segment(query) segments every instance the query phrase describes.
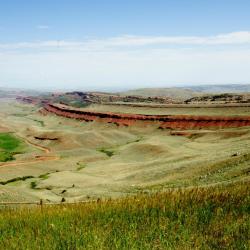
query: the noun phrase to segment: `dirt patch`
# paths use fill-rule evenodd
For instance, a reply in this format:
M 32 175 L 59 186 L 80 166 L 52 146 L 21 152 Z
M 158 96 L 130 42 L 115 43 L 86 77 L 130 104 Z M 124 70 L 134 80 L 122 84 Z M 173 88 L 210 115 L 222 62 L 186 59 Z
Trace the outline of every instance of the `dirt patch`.
M 0 133 L 6 133 L 11 131 L 7 128 L 2 126 L 0 126 Z
M 59 160 L 60 158 L 59 156 L 55 156 L 51 155 L 52 156 L 39 156 L 34 158 L 36 159 L 32 160 L 20 161 L 12 162 L 1 164 L 0 163 L 0 168 L 5 167 L 9 167 L 25 165 L 39 163 L 39 162 L 43 162 Z
M 224 139 L 228 139 L 236 137 L 240 137 L 245 135 L 248 134 L 248 131 L 236 131 L 238 132 L 234 131 L 227 131 L 222 133 L 221 134 L 221 138 Z

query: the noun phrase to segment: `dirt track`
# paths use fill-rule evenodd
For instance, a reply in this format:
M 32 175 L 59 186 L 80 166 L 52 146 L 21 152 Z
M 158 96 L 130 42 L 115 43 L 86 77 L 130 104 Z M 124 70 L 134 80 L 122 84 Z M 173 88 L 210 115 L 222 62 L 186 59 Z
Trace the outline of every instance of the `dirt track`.
M 29 144 L 45 152 L 46 153 L 50 153 L 51 151 L 51 149 L 37 144 L 32 142 L 29 140 L 25 138 L 18 136 L 21 138 L 28 144 Z
M 20 161 L 5 163 L 0 165 L 0 168 L 10 166 L 16 166 L 23 165 L 32 164 L 40 162 L 50 161 L 59 160 L 59 157 L 57 156 L 42 156 L 44 157 L 40 157 L 34 160 Z
M 32 164 L 40 162 L 52 161 L 59 160 L 60 158 L 59 156 L 53 155 L 43 155 L 41 156 L 37 156 L 33 159 L 32 160 L 20 161 L 11 162 L 0 164 L 0 168 L 4 167 L 13 166 L 18 166 L 23 165 Z M 26 142 L 26 143 L 31 145 L 41 150 L 47 154 L 51 152 L 51 149 L 37 144 L 32 142 L 29 140 L 20 136 L 21 135 L 16 135 L 19 137 Z

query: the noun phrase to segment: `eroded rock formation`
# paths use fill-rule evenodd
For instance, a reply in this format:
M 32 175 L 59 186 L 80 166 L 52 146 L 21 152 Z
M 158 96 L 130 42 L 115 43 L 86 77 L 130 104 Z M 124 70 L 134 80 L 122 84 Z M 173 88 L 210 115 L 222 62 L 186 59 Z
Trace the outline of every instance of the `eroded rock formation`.
M 44 110 L 55 114 L 60 116 L 86 121 L 98 121 L 117 124 L 118 125 L 129 126 L 134 124 L 138 122 L 142 122 L 148 124 L 157 124 L 161 130 L 167 128 L 171 129 L 181 129 L 204 128 L 218 128 L 250 126 L 250 117 L 248 116 L 227 117 L 215 116 L 201 116 L 179 115 L 152 115 L 130 114 L 125 114 L 106 112 L 98 112 L 86 111 L 59 104 L 48 104 L 44 106 Z

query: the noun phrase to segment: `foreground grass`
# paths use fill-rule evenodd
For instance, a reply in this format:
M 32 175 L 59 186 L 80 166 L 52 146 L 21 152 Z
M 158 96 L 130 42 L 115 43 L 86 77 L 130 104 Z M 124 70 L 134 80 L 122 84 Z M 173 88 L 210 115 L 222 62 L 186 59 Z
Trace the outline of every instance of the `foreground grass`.
M 20 147 L 21 143 L 20 140 L 13 136 L 12 134 L 8 133 L 0 133 L 0 162 L 4 162 L 9 161 L 14 159 L 14 155 L 18 152 L 15 151 Z
M 0 249 L 249 249 L 250 219 L 249 215 L 250 209 L 249 183 L 239 183 L 228 186 L 187 189 L 171 191 L 149 195 L 140 195 L 133 197 L 116 200 L 104 201 L 75 205 L 45 206 L 42 210 L 38 208 L 24 209 L 3 209 L 0 213 Z

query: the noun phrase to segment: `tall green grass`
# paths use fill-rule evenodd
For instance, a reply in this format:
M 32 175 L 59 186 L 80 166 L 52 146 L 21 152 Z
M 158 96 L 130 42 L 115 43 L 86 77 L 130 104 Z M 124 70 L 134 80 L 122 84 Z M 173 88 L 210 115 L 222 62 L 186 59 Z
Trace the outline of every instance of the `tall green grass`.
M 0 211 L 0 249 L 249 249 L 250 245 L 249 237 L 250 229 L 250 195 L 249 183 L 245 182 L 223 186 L 217 186 L 204 188 L 178 189 L 172 190 L 162 193 L 156 193 L 149 195 L 140 194 L 136 196 L 114 200 L 109 200 L 76 205 L 44 206 L 42 210 L 40 208 L 4 209 Z
M 20 147 L 21 143 L 21 141 L 9 133 L 0 133 L 0 162 L 4 162 L 12 160 L 14 160 L 14 156 L 17 152 L 16 150 Z
M 6 151 L 12 151 L 16 149 L 20 144 L 20 141 L 11 134 L 9 133 L 0 133 L 0 148 Z
M 14 157 L 12 152 L 10 152 L 0 151 L 0 162 L 4 162 L 14 160 Z

